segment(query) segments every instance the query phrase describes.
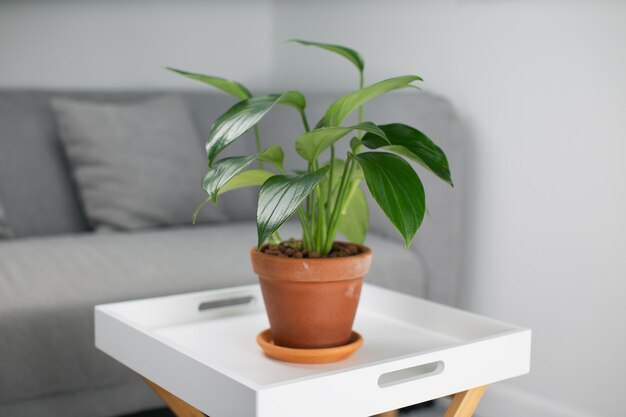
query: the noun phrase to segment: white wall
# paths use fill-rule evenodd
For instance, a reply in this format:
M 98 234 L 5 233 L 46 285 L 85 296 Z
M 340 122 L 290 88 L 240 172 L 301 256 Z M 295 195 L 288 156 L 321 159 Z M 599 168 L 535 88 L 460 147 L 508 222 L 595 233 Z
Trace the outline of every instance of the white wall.
M 562 1 L 482 0 L 301 2 L 281 1 L 275 4 L 275 43 L 292 36 L 347 44 L 363 52 L 370 82 L 393 75 L 417 73 L 426 79 L 425 87 L 450 97 L 470 128 L 474 154 L 470 212 L 468 216 L 470 259 L 462 305 L 469 309 L 534 328 L 532 373 L 490 390 L 481 409 L 487 416 L 584 416 L 609 417 L 624 415 L 621 390 L 626 369 L 626 305 L 623 298 L 626 291 L 626 163 L 626 3 L 615 1 Z M 278 47 L 275 83 L 291 87 L 304 79 L 314 88 L 341 89 L 354 80 L 350 65 L 321 52 L 288 45 Z
M 109 0 L 103 1 L 57 0 L 0 1 L 0 87 L 34 87 L 134 89 L 149 88 L 197 88 L 202 86 L 163 70 L 167 66 L 220 75 L 239 80 L 252 88 L 267 87 L 272 71 L 272 11 L 270 0 L 207 1 L 197 0 L 174 1 L 162 0 Z
M 344 90 L 357 83 L 350 66 L 321 51 L 281 43 L 287 38 L 298 37 L 349 44 L 365 54 L 369 82 L 406 72 L 424 76 L 426 88 L 450 97 L 470 129 L 473 150 L 470 211 L 468 215 L 470 262 L 465 279 L 463 307 L 534 328 L 533 373 L 490 389 L 481 408 L 484 416 L 581 416 L 609 417 L 624 415 L 620 393 L 626 368 L 626 309 L 625 305 L 626 249 L 626 166 L 623 162 L 626 146 L 626 3 L 618 1 L 442 0 L 368 2 L 364 1 L 148 1 L 35 1 L 0 3 L 0 87 L 146 88 L 195 87 L 193 83 L 165 73 L 160 67 L 170 65 L 233 77 L 257 89 L 301 87 L 305 81 L 309 89 Z

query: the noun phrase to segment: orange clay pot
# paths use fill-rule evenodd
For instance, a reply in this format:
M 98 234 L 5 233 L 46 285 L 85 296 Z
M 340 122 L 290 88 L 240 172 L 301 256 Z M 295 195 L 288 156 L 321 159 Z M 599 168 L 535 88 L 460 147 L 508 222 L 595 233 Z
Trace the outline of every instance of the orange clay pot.
M 349 343 L 352 335 L 352 328 L 360 296 L 363 278 L 370 269 L 372 253 L 368 247 L 358 245 L 362 253 L 348 257 L 332 258 L 308 258 L 300 259 L 274 256 L 263 253 L 255 248 L 251 250 L 252 263 L 254 272 L 258 274 L 270 324 L 272 338 L 277 345 L 286 347 L 311 349 L 341 346 Z

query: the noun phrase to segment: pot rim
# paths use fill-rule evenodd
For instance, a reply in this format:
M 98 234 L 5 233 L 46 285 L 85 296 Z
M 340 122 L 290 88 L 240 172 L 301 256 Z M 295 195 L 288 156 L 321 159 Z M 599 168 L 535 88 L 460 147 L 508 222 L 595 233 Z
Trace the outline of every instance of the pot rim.
M 262 279 L 294 281 L 322 282 L 361 279 L 369 272 L 372 256 L 372 250 L 364 245 L 354 244 L 361 248 L 362 252 L 351 256 L 332 258 L 296 258 L 282 257 L 266 254 L 253 247 L 250 251 L 253 271 Z

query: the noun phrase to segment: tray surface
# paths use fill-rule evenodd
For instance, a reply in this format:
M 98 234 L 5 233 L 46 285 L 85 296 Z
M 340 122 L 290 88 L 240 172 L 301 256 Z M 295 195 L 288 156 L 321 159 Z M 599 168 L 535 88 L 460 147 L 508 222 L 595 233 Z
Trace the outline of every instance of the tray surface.
M 256 308 L 246 305 L 225 307 L 218 302 L 218 309 L 191 316 L 183 314 L 178 319 L 174 311 L 161 319 L 152 317 L 147 324 L 142 317 L 146 314 L 162 309 L 162 302 L 176 299 L 179 303 L 195 303 L 202 292 L 111 304 L 103 306 L 123 320 L 136 325 L 148 333 L 207 366 L 255 388 L 276 384 L 287 383 L 293 380 L 346 370 L 444 349 L 483 338 L 521 329 L 517 327 L 424 300 L 404 295 L 370 285 L 365 284 L 354 327 L 363 337 L 365 343 L 358 351 L 346 360 L 334 363 L 310 365 L 280 362 L 266 356 L 256 342 L 256 334 L 269 326 L 260 295 L 250 304 L 260 303 Z M 401 319 L 378 310 L 379 306 L 371 305 L 369 296 L 376 291 L 381 291 L 401 297 L 419 305 L 419 315 L 406 315 Z M 450 323 L 451 318 L 464 319 L 455 326 Z M 228 295 L 228 290 L 216 290 L 206 294 L 223 292 Z M 430 327 L 420 326 L 426 322 Z M 444 313 L 452 317 L 442 317 Z
M 289 382 L 291 380 L 376 363 L 394 357 L 399 357 L 452 346 L 460 341 L 458 339 L 366 311 L 360 311 L 353 327 L 364 337 L 364 345 L 348 359 L 334 363 L 314 365 L 290 364 L 268 358 L 257 344 L 255 338 L 259 331 L 269 326 L 265 313 L 229 317 L 214 321 L 203 321 L 154 329 L 155 333 L 175 344 L 201 362 L 215 369 L 227 371 L 231 377 L 257 385 L 266 385 Z

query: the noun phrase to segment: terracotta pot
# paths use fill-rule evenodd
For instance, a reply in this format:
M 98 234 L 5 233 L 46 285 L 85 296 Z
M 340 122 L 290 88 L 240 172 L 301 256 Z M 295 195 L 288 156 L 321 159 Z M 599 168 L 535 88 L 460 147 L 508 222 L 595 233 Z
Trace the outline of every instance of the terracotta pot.
M 295 348 L 324 348 L 344 345 L 349 342 L 359 300 L 363 278 L 370 269 L 372 251 L 364 246 L 359 246 L 361 253 L 353 256 L 337 258 L 307 258 L 303 259 L 280 257 L 263 253 L 255 248 L 251 250 L 253 270 L 259 275 L 261 287 L 270 324 L 272 337 L 275 343 L 281 346 Z

